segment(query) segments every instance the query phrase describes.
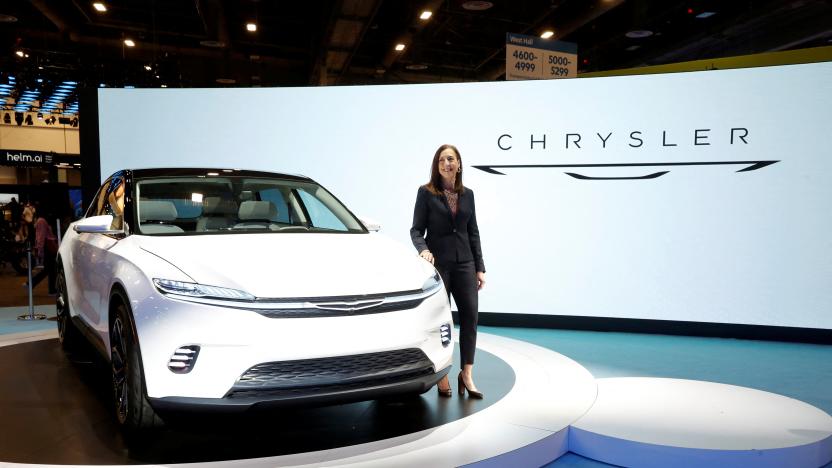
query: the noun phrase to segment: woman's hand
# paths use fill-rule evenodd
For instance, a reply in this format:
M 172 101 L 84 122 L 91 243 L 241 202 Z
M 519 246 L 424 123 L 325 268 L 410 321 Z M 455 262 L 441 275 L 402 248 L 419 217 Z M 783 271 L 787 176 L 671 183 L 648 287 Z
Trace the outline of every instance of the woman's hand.
M 478 288 L 478 291 L 484 288 L 486 282 L 485 277 L 485 273 L 483 272 L 477 272 L 476 275 Z
M 434 258 L 431 252 L 427 249 L 424 250 L 419 253 L 420 257 L 426 260 L 432 264 L 434 264 Z

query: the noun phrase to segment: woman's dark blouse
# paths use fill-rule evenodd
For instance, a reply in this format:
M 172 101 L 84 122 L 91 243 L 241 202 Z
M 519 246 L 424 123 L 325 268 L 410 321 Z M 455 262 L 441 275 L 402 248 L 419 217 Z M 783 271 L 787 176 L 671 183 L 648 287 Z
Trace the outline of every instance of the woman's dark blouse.
M 414 210 L 413 223 L 410 231 L 412 242 L 418 252 L 429 249 L 438 265 L 447 265 L 457 262 L 474 261 L 477 272 L 485 272 L 475 211 L 474 192 L 466 187 L 459 195 L 456 216 L 452 216 L 446 197 L 442 195 L 435 195 L 423 186 L 418 189 Z

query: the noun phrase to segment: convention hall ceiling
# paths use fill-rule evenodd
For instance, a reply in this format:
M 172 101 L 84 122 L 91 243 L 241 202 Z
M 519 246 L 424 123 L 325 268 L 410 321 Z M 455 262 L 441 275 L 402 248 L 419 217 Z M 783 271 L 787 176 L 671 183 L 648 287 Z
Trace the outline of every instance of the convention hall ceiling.
M 4 45 L 0 54 L 0 93 L 8 102 L 36 108 L 55 95 L 56 113 L 75 102 L 79 87 L 178 87 L 335 85 L 504 80 L 506 32 L 538 35 L 551 29 L 555 39 L 578 43 L 579 73 L 832 45 L 832 0 L 537 0 L 515 1 L 433 0 L 323 0 L 319 1 L 263 0 L 17 0 L 0 3 L 0 39 Z M 424 11 L 432 12 L 427 20 L 419 19 Z M 395 51 L 396 44 L 404 44 L 404 51 Z

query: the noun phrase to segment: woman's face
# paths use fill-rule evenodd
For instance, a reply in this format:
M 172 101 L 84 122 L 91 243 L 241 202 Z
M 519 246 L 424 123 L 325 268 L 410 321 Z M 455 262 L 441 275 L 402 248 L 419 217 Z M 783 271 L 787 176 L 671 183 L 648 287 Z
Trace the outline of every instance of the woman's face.
M 456 175 L 459 171 L 460 165 L 459 159 L 455 151 L 450 148 L 446 148 L 439 154 L 438 168 L 441 176 L 445 179 L 451 181 L 455 179 Z

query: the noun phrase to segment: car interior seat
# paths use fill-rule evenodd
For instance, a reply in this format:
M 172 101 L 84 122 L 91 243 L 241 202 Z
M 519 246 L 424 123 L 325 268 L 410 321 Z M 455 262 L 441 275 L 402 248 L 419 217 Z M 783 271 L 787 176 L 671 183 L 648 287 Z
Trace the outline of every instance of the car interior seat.
M 151 234 L 178 233 L 184 232 L 181 227 L 166 223 L 177 220 L 178 214 L 176 208 L 172 201 L 156 200 L 140 200 L 139 207 L 139 218 L 140 228 L 143 233 Z
M 197 221 L 196 231 L 200 232 L 209 231 L 217 231 L 231 228 L 235 225 L 238 209 L 235 202 L 218 196 L 211 196 L 203 198 L 202 207 L 202 214 Z
M 258 201 L 250 200 L 241 202 L 238 212 L 238 218 L 240 222 L 234 225 L 234 229 L 255 228 L 265 228 L 263 229 L 277 228 L 273 221 L 277 219 L 278 213 L 276 206 L 270 201 Z

